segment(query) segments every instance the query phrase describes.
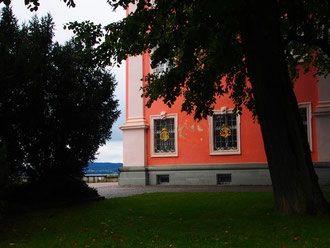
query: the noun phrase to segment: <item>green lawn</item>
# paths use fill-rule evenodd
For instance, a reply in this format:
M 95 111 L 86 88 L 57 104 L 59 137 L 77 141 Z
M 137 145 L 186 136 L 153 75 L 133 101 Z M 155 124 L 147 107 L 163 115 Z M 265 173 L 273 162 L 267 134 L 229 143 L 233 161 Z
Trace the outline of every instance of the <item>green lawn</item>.
M 330 247 L 330 215 L 324 216 L 280 216 L 274 213 L 272 209 L 273 202 L 271 193 L 153 193 L 124 198 L 120 198 L 88 203 L 79 206 L 57 209 L 49 209 L 28 214 L 24 219 L 9 227 L 7 231 L 0 234 L 0 247 L 158 247 L 260 247 L 264 248 L 273 247 Z M 325 196 L 330 199 L 329 191 Z

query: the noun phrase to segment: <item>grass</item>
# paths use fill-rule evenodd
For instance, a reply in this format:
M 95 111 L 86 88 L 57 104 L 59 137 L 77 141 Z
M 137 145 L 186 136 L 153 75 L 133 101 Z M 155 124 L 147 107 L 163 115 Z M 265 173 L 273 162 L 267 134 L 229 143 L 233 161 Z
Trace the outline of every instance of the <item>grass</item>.
M 97 202 L 86 203 L 82 205 L 65 208 L 50 209 L 29 213 L 21 220 L 9 226 L 0 236 L 0 247 L 126 247 L 254 247 L 270 248 L 274 247 L 330 247 L 330 215 L 320 216 L 279 216 L 272 211 L 273 202 L 271 193 L 254 193 L 159 193 L 147 194 L 124 198 L 118 198 Z M 329 191 L 325 196 L 330 199 Z

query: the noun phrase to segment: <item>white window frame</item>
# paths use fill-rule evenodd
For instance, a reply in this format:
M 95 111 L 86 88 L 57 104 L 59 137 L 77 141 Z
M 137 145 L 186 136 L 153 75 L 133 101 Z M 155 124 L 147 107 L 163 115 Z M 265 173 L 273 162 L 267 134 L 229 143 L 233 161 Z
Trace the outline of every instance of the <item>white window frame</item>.
M 210 138 L 209 139 L 210 155 L 237 155 L 241 154 L 241 150 L 240 133 L 240 115 L 236 115 L 237 135 L 237 149 L 235 150 L 225 150 L 221 151 L 217 150 L 214 150 L 214 139 L 213 132 L 214 134 L 213 127 L 213 116 L 210 116 L 209 119 L 209 134 Z M 228 110 L 224 107 L 220 110 L 216 110 L 214 111 L 214 115 L 234 114 L 232 109 Z
M 178 132 L 177 127 L 178 115 L 176 114 L 167 114 L 165 115 L 151 115 L 150 118 L 150 146 L 151 152 L 150 150 L 151 157 L 177 157 L 178 155 Z M 164 119 L 162 118 L 170 119 L 174 119 L 174 127 L 175 141 L 174 146 L 175 144 L 175 151 L 173 152 L 169 152 L 163 153 L 155 152 L 154 148 L 154 121 L 160 119 Z
M 304 102 L 302 103 L 298 103 L 298 107 L 301 108 L 306 108 L 307 118 L 307 136 L 311 152 L 313 151 L 312 134 L 312 118 L 311 103 L 309 102 Z
M 153 69 L 152 70 L 153 73 L 156 73 L 161 74 L 166 72 L 169 68 L 169 62 L 167 61 L 168 62 L 158 64 L 158 66 Z M 160 71 L 160 67 L 163 67 L 162 71 L 161 69 Z

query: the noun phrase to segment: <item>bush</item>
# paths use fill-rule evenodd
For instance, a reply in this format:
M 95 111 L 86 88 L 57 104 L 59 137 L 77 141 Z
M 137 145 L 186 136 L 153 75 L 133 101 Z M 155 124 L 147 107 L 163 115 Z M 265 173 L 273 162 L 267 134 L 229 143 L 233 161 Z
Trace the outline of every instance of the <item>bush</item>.
M 16 202 L 28 203 L 32 203 L 57 202 L 66 202 L 79 201 L 87 199 L 99 197 L 99 196 L 96 190 L 89 187 L 85 182 L 80 179 L 63 176 L 57 178 L 53 177 L 44 179 L 35 183 L 25 183 L 16 189 L 12 196 L 11 201 Z
M 105 177 L 107 178 L 118 178 L 118 174 L 110 174 Z

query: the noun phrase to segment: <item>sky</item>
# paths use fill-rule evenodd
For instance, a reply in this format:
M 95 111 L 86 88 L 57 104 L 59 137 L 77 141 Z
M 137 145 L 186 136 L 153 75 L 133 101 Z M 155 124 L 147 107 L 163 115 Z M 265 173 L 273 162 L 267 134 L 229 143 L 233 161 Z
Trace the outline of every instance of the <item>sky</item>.
M 111 6 L 107 4 L 107 0 L 75 0 L 76 6 L 75 8 L 68 8 L 62 0 L 39 0 L 40 4 L 38 11 L 31 13 L 24 4 L 24 0 L 12 0 L 12 4 L 13 12 L 20 24 L 26 22 L 28 22 L 35 13 L 40 17 L 50 13 L 54 20 L 56 27 L 54 41 L 58 41 L 59 43 L 63 44 L 73 36 L 73 33 L 69 30 L 64 30 L 63 25 L 72 21 L 82 21 L 89 20 L 97 24 L 107 25 L 112 22 L 116 22 L 125 17 L 127 11 L 119 8 L 113 13 Z M 97 158 L 95 162 L 123 162 L 122 154 L 123 155 L 122 143 L 122 133 L 118 128 L 123 125 L 125 118 L 125 62 L 119 68 L 115 66 L 112 70 L 118 84 L 117 85 L 115 93 L 116 97 L 119 101 L 119 108 L 121 111 L 121 115 L 114 124 L 112 130 L 112 139 L 108 141 L 105 145 L 100 147 L 98 153 Z M 0 4 L 1 9 L 5 4 Z

